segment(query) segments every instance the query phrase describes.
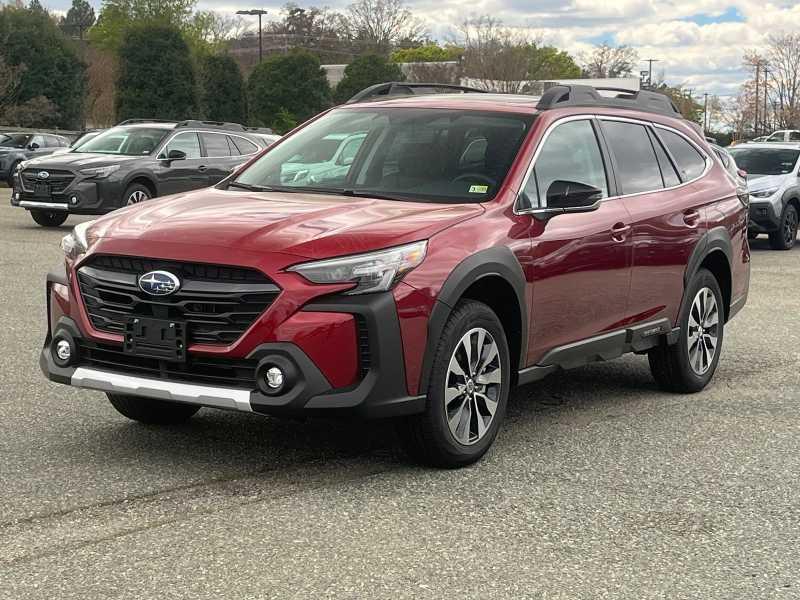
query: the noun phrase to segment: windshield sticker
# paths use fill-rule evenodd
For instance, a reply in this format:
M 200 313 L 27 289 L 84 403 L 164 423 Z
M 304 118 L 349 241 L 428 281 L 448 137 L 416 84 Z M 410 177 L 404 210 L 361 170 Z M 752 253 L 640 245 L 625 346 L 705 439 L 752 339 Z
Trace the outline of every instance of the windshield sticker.
M 469 193 L 485 194 L 488 190 L 489 185 L 471 185 L 469 189 Z

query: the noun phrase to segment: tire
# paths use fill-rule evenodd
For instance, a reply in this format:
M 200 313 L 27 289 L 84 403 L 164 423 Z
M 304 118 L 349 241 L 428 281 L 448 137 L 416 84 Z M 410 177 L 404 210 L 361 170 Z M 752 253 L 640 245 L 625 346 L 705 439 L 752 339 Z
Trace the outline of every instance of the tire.
M 17 161 L 10 166 L 10 169 L 7 178 L 6 182 L 9 188 L 13 188 L 13 176 L 15 172 L 17 167 L 21 161 Z
M 67 220 L 69 213 L 65 211 L 47 211 L 45 210 L 35 209 L 30 211 L 31 216 L 37 224 L 43 227 L 57 227 L 63 224 Z
M 495 440 L 505 414 L 511 381 L 510 358 L 506 336 L 500 321 L 494 312 L 483 303 L 467 300 L 459 303 L 450 316 L 440 337 L 432 365 L 425 412 L 404 419 L 398 423 L 398 432 L 406 450 L 415 461 L 432 466 L 444 468 L 458 468 L 474 463 L 483 456 Z M 462 376 L 457 373 L 467 371 L 467 360 L 465 340 L 470 340 L 470 354 L 476 354 L 475 350 L 482 341 L 482 349 L 477 358 L 472 360 L 469 368 L 472 372 Z M 478 381 L 488 375 L 490 379 Z
M 185 422 L 201 408 L 190 404 L 178 403 L 127 395 L 113 394 L 108 393 L 107 397 L 114 408 L 125 417 L 145 424 L 164 425 L 172 425 Z
M 659 346 L 648 353 L 649 362 L 652 374 L 657 383 L 663 390 L 678 393 L 695 393 L 705 388 L 711 380 L 718 365 L 724 338 L 724 307 L 722 294 L 718 282 L 712 273 L 705 269 L 700 269 L 687 288 L 686 302 L 679 317 L 680 333 L 677 344 L 668 345 L 664 339 Z M 693 325 L 696 321 L 703 324 L 703 328 L 699 329 Z M 716 339 L 712 356 L 709 348 Z M 713 298 L 713 305 L 709 305 L 708 298 Z M 708 350 L 703 352 L 701 344 Z
M 784 209 L 778 230 L 769 234 L 769 239 L 771 248 L 777 250 L 789 250 L 793 248 L 796 242 L 798 230 L 798 211 L 792 204 L 788 204 Z
M 126 190 L 123 196 L 123 200 L 122 207 L 129 206 L 151 199 L 154 196 L 149 188 L 141 184 L 131 184 Z

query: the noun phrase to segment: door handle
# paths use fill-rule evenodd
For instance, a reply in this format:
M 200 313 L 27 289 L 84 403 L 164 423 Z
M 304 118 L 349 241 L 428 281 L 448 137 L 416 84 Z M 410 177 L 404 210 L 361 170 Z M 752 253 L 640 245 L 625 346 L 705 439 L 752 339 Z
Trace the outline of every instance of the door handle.
M 689 209 L 683 212 L 683 219 L 686 224 L 691 227 L 696 227 L 700 219 L 700 214 L 697 210 Z
M 205 172 L 207 169 L 208 168 L 204 165 L 202 165 L 198 167 L 198 171 L 203 172 Z
M 614 241 L 621 242 L 625 241 L 630 230 L 631 230 L 631 226 L 620 222 L 614 225 L 611 230 L 611 236 Z

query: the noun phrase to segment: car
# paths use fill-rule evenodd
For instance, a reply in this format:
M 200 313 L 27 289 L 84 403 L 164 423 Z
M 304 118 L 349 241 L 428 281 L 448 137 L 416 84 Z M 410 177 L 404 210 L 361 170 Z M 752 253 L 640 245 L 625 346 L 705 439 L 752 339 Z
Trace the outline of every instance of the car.
M 736 185 L 738 196 L 743 203 L 749 206 L 749 190 L 747 180 L 747 172 L 739 168 L 732 154 L 727 149 L 720 146 L 715 143 L 710 143 L 710 146 Z
M 779 130 L 768 136 L 764 136 L 763 138 L 758 138 L 753 141 L 778 142 L 800 142 L 800 130 Z
M 10 132 L 12 133 L 0 133 L 0 181 L 6 181 L 11 188 L 13 173 L 21 162 L 37 157 L 48 155 L 58 150 L 69 146 L 69 141 L 64 136 L 47 133 Z
M 235 168 L 268 146 L 262 135 L 237 124 L 191 120 L 176 122 L 137 119 L 126 121 L 97 135 L 64 153 L 19 163 L 14 175 L 12 205 L 27 209 L 35 222 L 42 226 L 53 227 L 63 224 L 70 214 L 97 215 L 156 197 L 211 186 L 228 176 Z
M 478 461 L 497 438 L 512 386 L 533 383 L 552 373 L 633 352 L 647 356 L 654 379 L 664 391 L 695 393 L 709 385 L 719 363 L 727 325 L 747 301 L 750 267 L 745 207 L 733 181 L 696 126 L 685 120 L 666 96 L 646 91 L 627 93 L 560 84 L 538 97 L 461 91 L 355 100 L 316 116 L 217 186 L 139 204 L 76 226 L 63 240 L 64 262 L 47 277 L 48 327 L 39 362 L 46 377 L 61 384 L 104 391 L 114 409 L 134 421 L 164 425 L 185 422 L 203 406 L 285 417 L 334 416 L 394 419 L 402 442 L 415 460 L 440 467 L 460 467 Z M 314 185 L 284 181 L 285 166 L 334 135 L 341 140 L 367 132 L 348 170 Z
M 747 174 L 750 203 L 749 223 L 748 230 L 751 239 L 761 234 L 768 234 L 771 248 L 778 250 L 791 250 L 796 242 L 800 212 L 800 145 L 787 143 L 765 142 L 749 144 L 733 148 L 729 151 L 737 163 Z
M 331 134 L 326 136 L 316 145 L 307 149 L 303 155 L 299 153 L 292 157 L 282 166 L 281 183 L 305 184 L 323 182 L 328 179 L 336 179 L 347 172 L 362 143 L 366 136 L 366 132 L 360 132 L 353 134 Z

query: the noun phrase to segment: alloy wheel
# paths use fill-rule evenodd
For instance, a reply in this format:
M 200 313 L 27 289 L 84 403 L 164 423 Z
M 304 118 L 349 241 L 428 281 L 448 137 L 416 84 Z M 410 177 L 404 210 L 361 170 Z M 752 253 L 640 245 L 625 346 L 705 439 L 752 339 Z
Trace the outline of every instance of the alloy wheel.
M 795 242 L 797 236 L 798 226 L 798 215 L 796 211 L 790 210 L 784 220 L 783 233 L 786 244 L 790 246 Z
M 129 206 L 149 199 L 149 197 L 144 191 L 140 190 L 134 190 L 129 196 L 125 205 Z
M 714 294 L 708 287 L 704 287 L 699 290 L 693 301 L 689 316 L 687 340 L 689 362 L 692 369 L 697 375 L 704 375 L 711 367 L 717 352 L 719 336 L 719 326 L 720 311 Z
M 485 436 L 491 425 L 498 407 L 502 382 L 502 368 L 499 350 L 494 338 L 485 328 L 473 328 L 466 333 L 457 344 L 449 362 L 444 394 L 445 412 L 451 434 L 460 444 L 467 445 L 475 444 Z

